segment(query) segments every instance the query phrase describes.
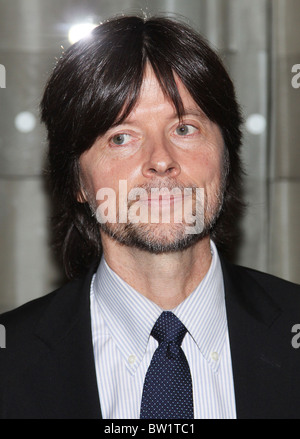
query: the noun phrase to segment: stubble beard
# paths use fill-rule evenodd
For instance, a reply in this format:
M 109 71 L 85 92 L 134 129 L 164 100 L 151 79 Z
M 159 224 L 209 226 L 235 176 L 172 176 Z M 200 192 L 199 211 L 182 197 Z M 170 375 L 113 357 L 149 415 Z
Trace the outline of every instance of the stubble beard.
M 193 215 L 196 221 L 202 221 L 202 225 L 200 233 L 187 233 L 186 230 L 187 225 L 184 221 L 180 223 L 171 222 L 167 224 L 139 223 L 133 223 L 129 221 L 125 223 L 112 223 L 99 221 L 100 233 L 108 236 L 120 244 L 129 247 L 137 248 L 153 254 L 171 253 L 181 251 L 190 247 L 210 235 L 213 230 L 222 210 L 225 189 L 226 173 L 226 169 L 224 169 L 219 187 L 211 193 L 204 192 L 204 212 L 198 212 L 193 202 Z M 175 187 L 179 188 L 183 191 L 184 188 L 191 187 L 195 189 L 195 186 L 191 185 L 184 186 L 173 181 L 167 179 L 162 182 L 152 182 L 151 184 L 140 186 L 150 194 L 151 187 L 165 187 L 171 190 Z M 90 204 L 94 215 L 96 218 L 96 209 Z M 198 218 L 201 213 L 204 217 Z M 128 210 L 130 206 L 128 203 Z

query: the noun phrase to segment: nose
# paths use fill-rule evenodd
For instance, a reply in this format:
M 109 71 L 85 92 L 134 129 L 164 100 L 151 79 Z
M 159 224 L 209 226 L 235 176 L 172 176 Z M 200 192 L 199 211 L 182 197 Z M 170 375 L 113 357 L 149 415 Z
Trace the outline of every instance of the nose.
M 175 178 L 180 174 L 181 170 L 180 166 L 178 162 L 168 147 L 164 143 L 160 141 L 161 142 L 155 142 L 154 146 L 148 149 L 148 156 L 142 168 L 142 172 L 144 176 L 148 178 L 159 177 L 164 177 Z

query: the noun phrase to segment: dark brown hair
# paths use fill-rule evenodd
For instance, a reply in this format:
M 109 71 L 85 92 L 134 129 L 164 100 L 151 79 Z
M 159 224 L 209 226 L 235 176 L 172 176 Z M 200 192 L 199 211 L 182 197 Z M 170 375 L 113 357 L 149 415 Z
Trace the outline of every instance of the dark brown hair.
M 177 74 L 195 101 L 210 119 L 220 127 L 228 153 L 229 167 L 223 210 L 212 232 L 212 237 L 219 247 L 231 240 L 230 230 L 242 203 L 240 199 L 241 169 L 239 150 L 241 143 L 241 133 L 240 128 L 242 120 L 233 85 L 220 59 L 201 36 L 183 22 L 163 17 L 154 17 L 147 19 L 134 16 L 113 18 L 98 26 L 89 38 L 77 42 L 66 51 L 58 62 L 47 84 L 41 104 L 41 117 L 48 130 L 49 152 L 48 156 L 50 180 L 59 211 L 56 217 L 56 232 L 57 242 L 62 254 L 65 271 L 70 278 L 80 275 L 95 261 L 99 261 L 101 254 L 101 243 L 99 227 L 88 206 L 77 201 L 77 195 L 80 191 L 79 158 L 83 152 L 90 148 L 98 137 L 106 132 L 113 124 L 126 118 L 136 103 L 142 83 L 146 62 L 150 63 L 165 94 L 172 100 L 179 116 L 183 110 L 173 73 Z

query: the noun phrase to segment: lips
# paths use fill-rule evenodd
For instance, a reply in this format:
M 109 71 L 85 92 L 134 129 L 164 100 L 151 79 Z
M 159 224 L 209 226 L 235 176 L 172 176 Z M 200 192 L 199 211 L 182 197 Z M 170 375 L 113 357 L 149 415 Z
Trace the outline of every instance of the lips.
M 183 198 L 182 195 L 162 195 L 156 196 L 158 195 L 154 194 L 152 195 L 151 195 L 146 198 L 141 197 L 138 201 L 141 203 L 146 204 L 153 205 L 168 206 L 182 201 Z

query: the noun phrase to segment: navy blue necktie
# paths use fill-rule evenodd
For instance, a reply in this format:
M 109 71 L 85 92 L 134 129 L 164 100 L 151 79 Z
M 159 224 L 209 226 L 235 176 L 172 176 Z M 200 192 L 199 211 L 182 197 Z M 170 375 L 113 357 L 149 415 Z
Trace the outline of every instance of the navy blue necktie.
M 147 372 L 145 379 L 142 398 L 140 419 L 193 419 L 193 404 L 192 381 L 189 366 L 181 346 L 182 341 L 187 331 L 185 327 L 177 317 L 171 311 L 164 311 L 157 320 L 152 330 L 151 335 L 160 343 L 154 354 Z

